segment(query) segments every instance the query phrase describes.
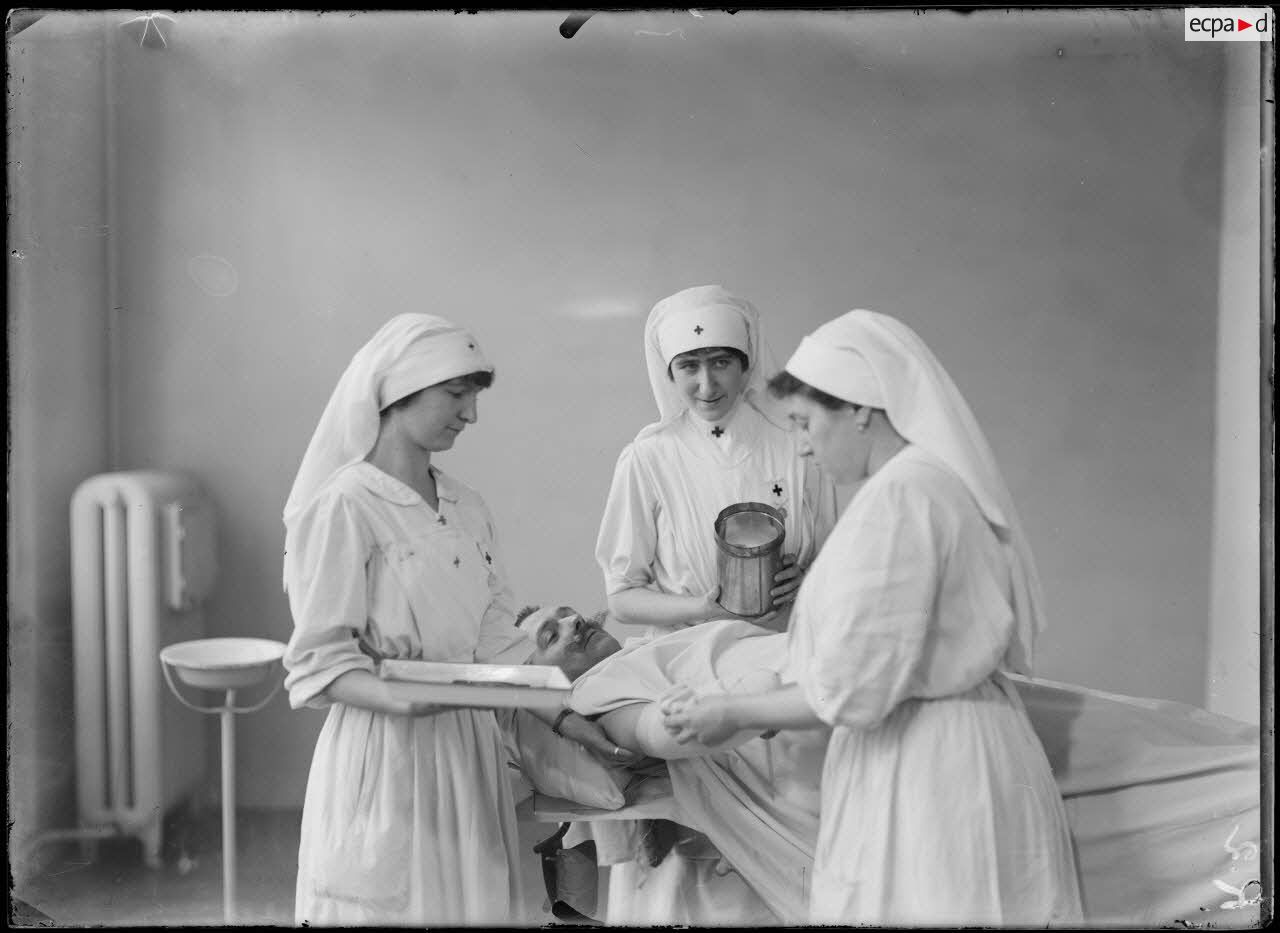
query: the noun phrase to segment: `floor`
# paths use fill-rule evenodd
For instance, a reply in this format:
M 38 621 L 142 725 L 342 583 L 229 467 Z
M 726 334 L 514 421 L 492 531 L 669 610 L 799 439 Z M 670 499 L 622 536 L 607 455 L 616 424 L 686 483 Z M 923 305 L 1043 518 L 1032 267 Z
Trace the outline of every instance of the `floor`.
M 220 815 L 215 811 L 198 816 L 176 816 L 167 821 L 161 867 L 153 869 L 144 865 L 140 843 L 129 839 L 96 842 L 96 854 L 75 842 L 50 845 L 48 868 L 38 877 L 12 890 L 9 917 L 10 927 L 121 926 L 224 926 Z M 237 880 L 235 925 L 292 926 L 300 811 L 240 809 L 237 821 Z M 529 854 L 525 864 L 525 889 L 537 895 L 543 892 L 541 869 L 531 846 L 556 830 L 554 824 L 520 823 L 521 850 Z

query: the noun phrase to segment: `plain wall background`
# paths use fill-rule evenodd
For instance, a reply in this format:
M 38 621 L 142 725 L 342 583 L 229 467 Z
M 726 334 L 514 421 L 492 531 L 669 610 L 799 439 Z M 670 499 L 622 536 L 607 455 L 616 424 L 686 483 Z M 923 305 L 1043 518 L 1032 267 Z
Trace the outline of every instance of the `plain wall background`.
M 644 316 L 657 299 L 688 285 L 718 282 L 758 304 L 779 364 L 807 331 L 853 306 L 899 315 L 931 344 L 969 399 L 999 458 L 1038 557 L 1053 624 L 1038 650 L 1040 676 L 1130 694 L 1204 703 L 1209 628 L 1225 58 L 1249 47 L 1184 42 L 1177 10 L 983 13 L 598 13 L 567 41 L 556 13 L 428 14 L 179 13 L 165 50 L 143 48 L 116 27 L 127 15 L 50 14 L 10 41 L 10 122 L 17 148 L 11 228 L 13 413 L 10 630 L 41 663 L 9 717 L 40 747 L 47 774 L 72 760 L 66 503 L 77 482 L 98 471 L 149 467 L 189 471 L 207 486 L 219 509 L 221 582 L 208 607 L 209 634 L 287 638 L 292 626 L 280 584 L 281 508 L 320 411 L 348 358 L 386 318 L 403 311 L 435 312 L 470 325 L 499 371 L 475 425 L 437 463 L 481 491 L 496 515 L 518 601 L 604 605 L 592 549 L 616 454 L 655 414 L 640 350 Z M 238 792 L 243 805 L 299 806 L 321 713 L 289 711 L 283 697 L 240 723 Z M 68 777 L 38 792 L 65 801 Z
M 1262 231 L 1263 191 L 1268 192 L 1267 212 L 1274 187 L 1274 143 L 1262 155 L 1249 141 L 1262 124 L 1262 98 L 1274 99 L 1274 65 L 1258 68 L 1259 57 L 1235 54 L 1227 59 L 1224 102 L 1225 135 L 1220 248 L 1214 490 L 1210 622 L 1205 704 L 1208 709 L 1246 721 L 1260 722 L 1262 700 L 1261 667 L 1264 656 L 1274 652 L 1274 633 L 1263 619 L 1263 605 L 1271 606 L 1269 622 L 1274 626 L 1274 544 L 1264 561 L 1263 547 L 1274 540 L 1274 468 L 1259 481 L 1250 481 L 1266 447 L 1269 462 L 1274 463 L 1274 408 L 1262 398 L 1273 398 L 1273 380 L 1259 379 L 1260 372 L 1274 373 L 1274 276 L 1259 273 L 1258 255 L 1274 269 L 1267 244 L 1275 238 Z M 1271 421 L 1270 444 L 1264 443 L 1260 430 L 1264 417 Z M 1259 327 L 1257 308 L 1270 306 Z M 1263 357 L 1263 339 L 1270 341 L 1270 352 Z M 1247 363 L 1261 358 L 1264 366 L 1253 368 Z M 1273 702 L 1271 686 L 1265 691 L 1267 703 Z M 1270 594 L 1264 601 L 1263 588 L 1270 587 Z M 1268 509 L 1272 522 L 1262 522 Z
M 69 503 L 77 485 L 109 464 L 107 316 L 102 299 L 107 290 L 104 101 L 101 83 L 105 53 L 97 32 L 80 24 L 39 35 L 36 43 L 9 43 L 9 313 L 7 317 L 10 417 L 8 443 L 8 692 L 9 804 L 15 842 L 36 828 L 70 825 L 74 820 L 74 755 L 70 572 Z

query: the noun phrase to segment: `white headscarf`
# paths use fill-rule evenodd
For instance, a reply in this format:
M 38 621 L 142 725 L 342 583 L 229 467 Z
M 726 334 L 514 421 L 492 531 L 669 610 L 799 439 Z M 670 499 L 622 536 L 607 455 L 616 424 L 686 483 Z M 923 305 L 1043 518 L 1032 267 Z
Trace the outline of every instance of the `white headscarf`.
M 373 447 L 379 432 L 381 410 L 396 401 L 426 387 L 478 371 L 494 371 L 472 334 L 443 318 L 424 314 L 402 314 L 391 319 L 357 352 L 338 381 L 306 450 L 284 509 L 284 520 L 287 531 L 327 480 L 338 470 L 365 457 Z
M 681 414 L 688 407 L 669 374 L 669 363 L 676 354 L 705 347 L 728 346 L 741 350 L 748 358 L 746 386 L 739 401 L 748 403 L 776 425 L 782 424 L 776 405 L 765 390 L 766 377 L 777 369 L 762 335 L 759 313 L 751 303 L 732 294 L 718 284 L 687 288 L 661 300 L 651 310 L 645 325 L 644 344 L 647 370 L 660 420 L 644 429 L 639 436 L 652 432 Z
M 1006 655 L 1006 663 L 1013 671 L 1030 674 L 1035 636 L 1045 628 L 1043 596 L 1034 561 L 1007 488 L 990 447 L 973 414 L 947 372 L 917 334 L 898 320 L 869 310 L 853 310 L 819 328 L 806 337 L 786 365 L 786 371 L 814 387 L 851 403 L 883 409 L 895 429 L 907 440 L 939 458 L 965 482 L 983 514 L 1003 544 L 1010 563 L 1016 628 L 1015 638 Z

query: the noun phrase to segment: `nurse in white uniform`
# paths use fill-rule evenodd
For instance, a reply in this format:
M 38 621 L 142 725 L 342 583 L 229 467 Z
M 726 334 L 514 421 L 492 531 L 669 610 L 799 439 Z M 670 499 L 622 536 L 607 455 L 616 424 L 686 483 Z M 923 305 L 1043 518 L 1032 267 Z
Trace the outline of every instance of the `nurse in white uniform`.
M 782 398 L 801 435 L 800 447 L 842 483 L 864 480 L 801 586 L 790 632 L 791 686 L 750 696 L 700 696 L 678 687 L 663 702 L 667 726 L 678 738 L 713 743 L 743 728 L 833 727 L 822 777 L 820 819 L 810 900 L 810 922 L 817 924 L 1037 926 L 1080 922 L 1081 900 L 1064 806 L 1046 755 L 1005 672 L 1029 674 L 1034 637 L 1043 625 L 1042 598 L 1032 558 L 1003 480 L 978 424 L 948 375 L 916 334 L 893 318 L 855 310 L 821 327 L 804 341 L 769 388 Z
M 619 456 L 598 537 L 596 555 L 603 572 L 611 615 L 622 623 L 659 632 L 733 615 L 718 604 L 717 552 L 712 525 L 722 508 L 738 502 L 755 501 L 780 509 L 786 516 L 785 553 L 788 565 L 778 577 L 777 616 L 756 623 L 784 629 L 801 570 L 809 565 L 836 518 L 835 489 L 813 465 L 797 456 L 794 440 L 763 386 L 773 364 L 762 341 L 759 314 L 752 304 L 714 285 L 686 289 L 659 302 L 650 313 L 645 329 L 646 366 L 661 420 L 644 428 Z
M 492 369 L 472 334 L 438 317 L 408 313 L 391 319 L 354 357 L 335 389 L 303 459 L 285 510 L 286 538 L 284 578 L 295 627 L 284 659 L 290 706 L 329 709 L 315 748 L 304 802 L 296 893 L 296 921 L 314 926 L 502 924 L 527 920 L 522 899 L 515 803 L 499 728 L 492 711 L 424 706 L 375 674 L 375 659 L 387 657 L 452 662 L 522 663 L 533 646 L 514 624 L 512 600 L 490 513 L 478 494 L 431 463 L 432 453 L 449 450 L 460 432 L 477 420 L 477 393 L 492 382 Z
M 773 614 L 755 621 L 772 628 L 785 629 L 803 570 L 810 564 L 836 519 L 836 489 L 818 469 L 798 456 L 794 440 L 764 389 L 764 377 L 774 366 L 761 337 L 759 313 L 750 303 L 715 285 L 688 288 L 657 303 L 646 322 L 644 341 L 647 369 L 660 419 L 642 430 L 618 459 L 597 542 L 596 559 L 603 572 L 610 613 L 618 621 L 651 636 L 733 615 L 720 606 L 714 522 L 722 508 L 749 500 L 774 506 L 785 515 L 784 567 L 775 580 Z M 608 919 L 610 923 L 763 924 L 778 920 L 738 877 L 716 874 L 719 854 L 699 837 L 685 831 L 684 838 L 655 869 L 631 860 L 611 869 Z M 759 739 L 725 754 L 722 766 L 757 772 L 767 785 L 775 780 L 795 787 L 788 773 L 820 769 L 825 735 L 785 736 L 773 746 Z M 609 829 L 596 827 L 602 853 L 610 849 Z

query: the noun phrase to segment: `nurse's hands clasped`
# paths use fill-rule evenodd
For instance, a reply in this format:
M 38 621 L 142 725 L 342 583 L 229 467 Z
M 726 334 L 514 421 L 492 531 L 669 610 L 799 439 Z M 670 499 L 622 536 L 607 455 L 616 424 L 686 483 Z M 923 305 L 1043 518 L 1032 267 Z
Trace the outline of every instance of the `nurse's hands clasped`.
M 733 719 L 726 697 L 719 695 L 699 695 L 686 685 L 676 685 L 659 699 L 659 708 L 664 716 L 664 726 L 680 745 L 695 741 L 708 746 L 715 745 L 733 736 L 739 729 Z

